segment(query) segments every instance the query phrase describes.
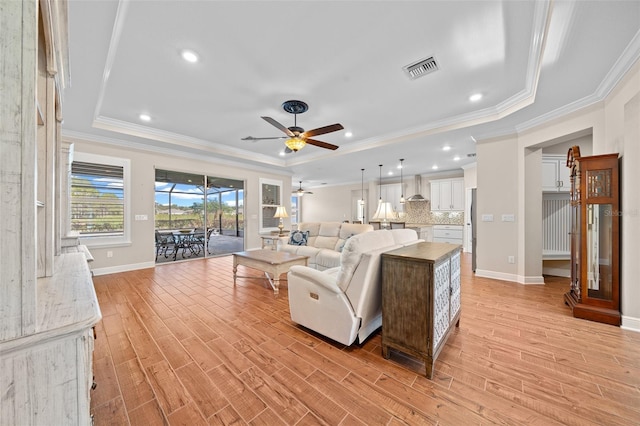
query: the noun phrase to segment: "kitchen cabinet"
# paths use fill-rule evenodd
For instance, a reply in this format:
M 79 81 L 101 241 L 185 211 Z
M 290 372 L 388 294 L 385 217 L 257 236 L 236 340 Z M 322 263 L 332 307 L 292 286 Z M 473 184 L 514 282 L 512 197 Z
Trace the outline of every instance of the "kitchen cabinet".
M 463 245 L 463 225 L 433 225 L 433 242 L 449 243 Z
M 419 239 L 422 239 L 427 242 L 433 242 L 433 226 L 426 225 L 424 226 L 411 224 L 407 224 L 405 228 L 416 230 Z
M 431 194 L 431 211 L 464 211 L 464 178 L 453 178 L 451 179 L 430 180 Z
M 542 188 L 543 192 L 570 192 L 571 188 L 570 183 L 570 172 L 568 167 L 566 167 L 566 156 L 560 156 L 544 155 L 542 158 Z
M 409 355 L 424 359 L 427 378 L 432 378 L 434 363 L 445 344 L 449 335 L 459 324 L 461 309 L 460 263 L 461 247 L 448 244 L 423 242 L 387 252 L 382 254 L 382 351 L 384 358 L 389 358 L 391 348 L 401 351 Z
M 403 207 L 401 203 L 400 204 L 400 199 L 403 194 L 401 184 L 386 184 L 380 186 L 380 191 L 382 198 L 383 202 L 390 202 L 395 210 L 393 211 L 399 212 L 403 211 Z

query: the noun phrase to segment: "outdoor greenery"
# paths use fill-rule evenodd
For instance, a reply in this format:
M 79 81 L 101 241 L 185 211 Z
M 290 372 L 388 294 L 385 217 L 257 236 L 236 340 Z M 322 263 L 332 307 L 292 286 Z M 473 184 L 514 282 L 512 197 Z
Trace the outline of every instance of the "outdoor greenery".
M 124 207 L 122 198 L 119 198 L 115 192 L 102 192 L 88 179 L 73 177 L 71 189 L 71 226 L 72 230 L 85 234 L 89 233 L 93 234 L 98 233 L 121 233 L 124 229 Z
M 190 206 L 180 206 L 176 204 L 169 206 L 155 203 L 155 216 L 156 228 L 160 230 L 197 228 L 204 228 L 204 206 L 202 202 L 195 202 Z M 234 206 L 230 206 L 225 204 L 221 204 L 217 201 L 207 201 L 207 229 L 218 229 L 222 231 L 236 231 L 236 210 Z M 242 211 L 242 206 L 238 213 L 238 224 L 239 230 L 244 230 L 244 219 Z

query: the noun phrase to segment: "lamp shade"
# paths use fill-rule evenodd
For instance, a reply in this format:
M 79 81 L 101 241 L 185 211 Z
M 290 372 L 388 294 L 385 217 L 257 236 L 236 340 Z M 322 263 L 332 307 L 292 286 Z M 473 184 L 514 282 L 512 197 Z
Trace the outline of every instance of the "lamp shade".
M 273 217 L 276 218 L 287 218 L 288 216 L 285 206 L 278 206 L 275 213 Z
M 386 221 L 398 218 L 397 217 L 397 213 L 394 210 L 392 204 L 389 202 L 380 202 L 376 211 L 371 220 L 378 221 Z

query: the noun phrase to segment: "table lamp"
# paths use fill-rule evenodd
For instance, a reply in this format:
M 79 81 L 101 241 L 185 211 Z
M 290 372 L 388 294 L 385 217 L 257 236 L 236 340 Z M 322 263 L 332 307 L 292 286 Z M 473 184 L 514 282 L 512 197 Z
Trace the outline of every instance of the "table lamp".
M 390 202 L 380 202 L 378 206 L 377 210 L 372 218 L 373 221 L 381 221 L 381 227 L 386 228 L 389 220 L 397 219 L 397 214 L 394 210 Z
M 279 230 L 279 234 L 280 236 L 284 235 L 283 233 L 283 229 L 284 225 L 283 222 L 283 218 L 289 217 L 288 216 L 287 212 L 284 206 L 278 206 L 274 215 L 274 218 L 279 218 L 279 224 L 278 226 Z

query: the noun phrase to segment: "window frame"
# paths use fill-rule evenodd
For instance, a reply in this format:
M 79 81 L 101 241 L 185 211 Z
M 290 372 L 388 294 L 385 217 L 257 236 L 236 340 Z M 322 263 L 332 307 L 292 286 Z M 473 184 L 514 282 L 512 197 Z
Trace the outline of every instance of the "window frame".
M 267 208 L 276 207 L 282 205 L 283 195 L 283 181 L 263 178 L 259 178 L 259 197 L 260 202 L 259 217 L 259 233 L 270 232 L 278 229 L 277 225 L 273 227 L 263 227 L 264 221 L 264 209 Z M 277 186 L 279 189 L 279 197 L 278 204 L 267 204 L 263 203 L 263 185 L 268 185 Z
M 123 171 L 123 231 L 122 235 L 112 236 L 79 236 L 80 243 L 89 247 L 113 247 L 131 245 L 132 243 L 131 238 L 132 216 L 130 183 L 131 163 L 129 159 L 107 156 L 76 151 L 73 154 L 72 164 L 73 161 L 122 167 Z M 71 179 L 69 179 L 69 194 L 72 194 L 71 187 Z M 69 229 L 71 229 L 71 215 L 69 215 Z M 71 197 L 69 200 L 69 210 L 71 207 Z

